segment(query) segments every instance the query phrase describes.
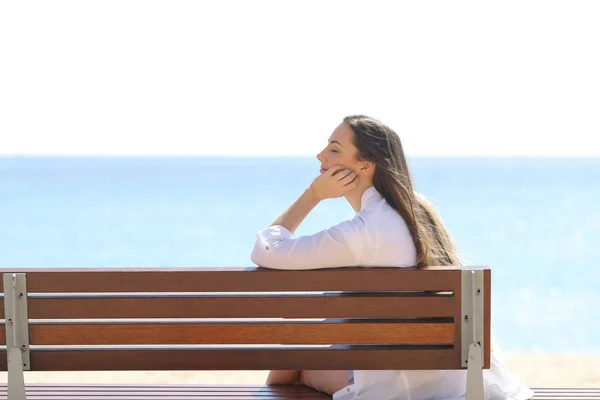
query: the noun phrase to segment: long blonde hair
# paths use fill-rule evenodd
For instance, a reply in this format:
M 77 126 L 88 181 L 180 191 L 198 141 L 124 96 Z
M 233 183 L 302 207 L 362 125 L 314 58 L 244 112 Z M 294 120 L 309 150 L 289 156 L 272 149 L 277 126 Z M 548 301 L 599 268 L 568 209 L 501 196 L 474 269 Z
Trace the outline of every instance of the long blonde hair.
M 455 245 L 434 208 L 432 204 L 423 196 L 414 191 L 408 166 L 399 136 L 389 127 L 376 119 L 362 115 L 352 115 L 344 118 L 344 122 L 350 126 L 354 133 L 354 144 L 358 152 L 357 157 L 361 160 L 373 162 L 376 166 L 373 181 L 374 187 L 385 199 L 402 217 L 408 226 L 417 250 L 417 268 L 423 268 L 433 266 L 458 266 L 462 265 L 456 251 Z

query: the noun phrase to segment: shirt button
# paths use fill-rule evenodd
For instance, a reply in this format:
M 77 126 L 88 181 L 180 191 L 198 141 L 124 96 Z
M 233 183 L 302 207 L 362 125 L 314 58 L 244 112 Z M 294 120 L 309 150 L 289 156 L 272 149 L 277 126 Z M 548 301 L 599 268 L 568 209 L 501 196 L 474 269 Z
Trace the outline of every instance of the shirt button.
M 268 246 L 266 246 L 265 249 L 267 251 L 271 248 Z

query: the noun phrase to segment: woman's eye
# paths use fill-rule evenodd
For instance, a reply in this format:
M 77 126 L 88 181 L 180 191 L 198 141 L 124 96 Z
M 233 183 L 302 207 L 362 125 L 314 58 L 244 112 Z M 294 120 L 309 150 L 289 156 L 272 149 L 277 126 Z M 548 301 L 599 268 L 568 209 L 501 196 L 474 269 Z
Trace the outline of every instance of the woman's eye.
M 334 149 L 332 149 L 331 152 L 338 153 L 338 151 Z

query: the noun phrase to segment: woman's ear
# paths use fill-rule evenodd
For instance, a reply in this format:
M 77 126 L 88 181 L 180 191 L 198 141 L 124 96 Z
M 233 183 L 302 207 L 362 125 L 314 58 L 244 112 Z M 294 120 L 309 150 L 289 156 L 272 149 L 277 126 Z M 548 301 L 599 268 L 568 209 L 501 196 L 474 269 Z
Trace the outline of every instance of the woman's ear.
M 375 163 L 369 161 L 368 161 L 361 162 L 362 166 L 361 164 L 360 172 L 361 174 L 365 174 L 374 173 L 375 165 Z

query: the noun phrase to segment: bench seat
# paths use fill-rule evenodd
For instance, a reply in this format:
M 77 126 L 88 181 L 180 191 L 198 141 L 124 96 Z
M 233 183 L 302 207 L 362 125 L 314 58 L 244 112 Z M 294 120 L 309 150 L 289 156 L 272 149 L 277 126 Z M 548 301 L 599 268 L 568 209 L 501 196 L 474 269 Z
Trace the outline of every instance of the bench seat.
M 129 384 L 123 385 L 57 384 L 28 384 L 27 389 L 27 399 L 32 400 L 147 400 L 271 400 L 319 400 L 330 399 L 332 397 L 303 386 L 292 386 L 284 385 L 280 386 L 248 385 L 199 385 L 181 384 L 159 385 L 141 385 Z M 580 399 L 587 400 L 600 399 L 600 387 L 541 387 L 532 389 L 536 392 L 533 400 L 556 400 L 560 399 L 569 400 Z M 5 400 L 7 395 L 6 384 L 1 384 L 0 389 L 0 400 Z
M 534 387 L 530 388 L 536 393 L 532 400 L 557 400 L 561 399 L 570 400 L 578 399 L 587 400 L 596 400 L 600 399 L 600 387 L 589 387 Z
M 263 399 L 268 400 L 320 400 L 331 399 L 331 396 L 318 392 L 305 386 L 282 385 L 278 386 L 252 385 L 207 385 L 171 384 L 165 385 L 131 384 L 113 385 L 103 384 L 99 385 L 89 384 L 28 384 L 26 388 L 27 400 L 99 400 L 103 399 L 112 400 L 219 400 L 244 400 L 248 399 L 257 400 Z M 0 388 L 0 400 L 7 399 L 7 387 L 5 383 Z

